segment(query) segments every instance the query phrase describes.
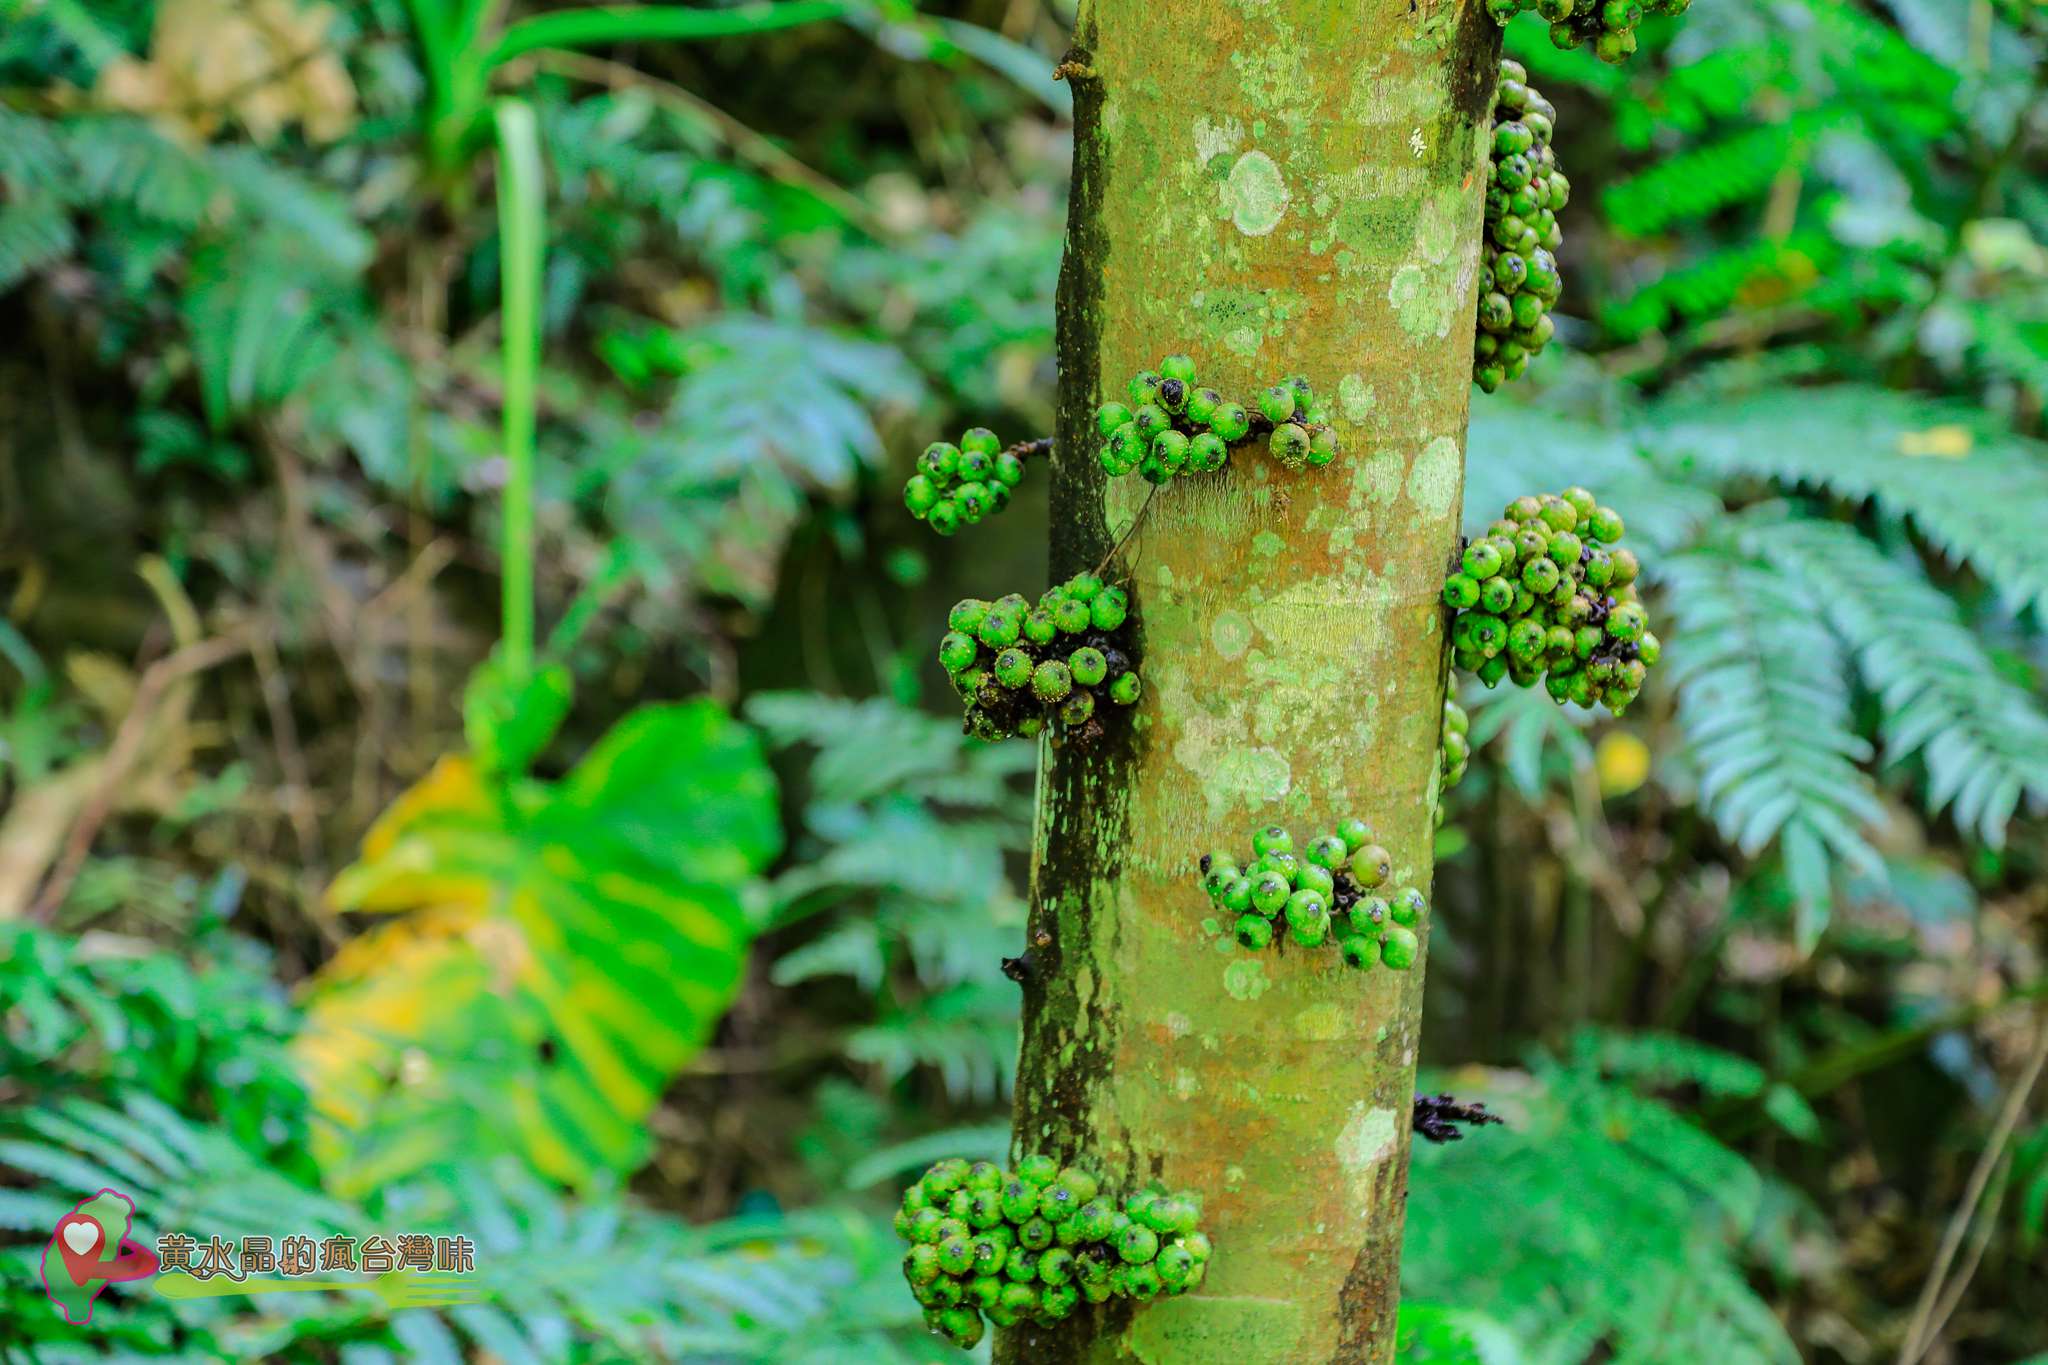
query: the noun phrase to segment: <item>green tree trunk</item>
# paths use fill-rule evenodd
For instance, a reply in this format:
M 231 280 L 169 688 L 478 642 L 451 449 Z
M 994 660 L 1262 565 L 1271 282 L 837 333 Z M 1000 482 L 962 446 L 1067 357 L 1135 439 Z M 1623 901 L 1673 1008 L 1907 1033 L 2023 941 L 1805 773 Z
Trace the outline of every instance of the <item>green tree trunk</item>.
M 1445 663 L 1437 591 L 1457 538 L 1488 119 L 1499 41 L 1477 0 L 1083 0 L 1066 72 L 1077 96 L 1073 197 L 1058 305 L 1060 393 L 1051 554 L 1055 579 L 1095 565 L 1136 514 L 1149 486 L 1100 473 L 1091 410 L 1168 352 L 1192 354 L 1204 382 L 1239 397 L 1298 372 L 1326 396 L 1344 451 L 1330 469 L 1288 473 L 1253 449 L 1222 472 L 1163 487 L 1109 570 L 1129 582 L 1140 621 L 1146 693 L 1128 737 L 1090 751 L 1049 751 L 1041 775 L 1030 928 L 1039 969 L 1027 984 L 1014 1136 L 1017 1152 L 1096 1157 L 1116 1180 L 1159 1179 L 1201 1195 L 1216 1260 L 1197 1294 L 1085 1312 L 1057 1328 L 1011 1328 L 997 1346 L 1001 1361 L 1388 1361 L 1392 1356 L 1422 971 L 1347 970 L 1333 950 L 1245 953 L 1197 886 L 1196 860 L 1213 845 L 1246 851 L 1252 828 L 1278 819 L 1306 836 L 1357 812 L 1394 854 L 1398 881 L 1429 888 Z

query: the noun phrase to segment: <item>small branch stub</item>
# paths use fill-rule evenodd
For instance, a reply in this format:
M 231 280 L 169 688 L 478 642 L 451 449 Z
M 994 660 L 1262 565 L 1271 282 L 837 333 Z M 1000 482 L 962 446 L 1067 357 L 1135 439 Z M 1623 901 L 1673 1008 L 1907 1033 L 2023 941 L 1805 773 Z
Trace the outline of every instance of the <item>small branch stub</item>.
M 1456 1125 L 1467 1124 L 1477 1127 L 1493 1124 L 1505 1124 L 1501 1117 L 1487 1110 L 1483 1102 L 1459 1103 L 1447 1092 L 1433 1096 L 1417 1093 L 1410 1121 L 1413 1131 L 1427 1141 L 1438 1144 L 1461 1140 L 1466 1134 Z

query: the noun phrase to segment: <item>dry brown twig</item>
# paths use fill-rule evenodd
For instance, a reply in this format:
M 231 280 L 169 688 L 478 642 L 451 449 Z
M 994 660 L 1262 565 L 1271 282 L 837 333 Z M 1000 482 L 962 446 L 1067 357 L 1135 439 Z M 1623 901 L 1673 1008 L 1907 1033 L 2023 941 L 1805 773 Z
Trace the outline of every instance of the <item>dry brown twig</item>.
M 104 759 L 98 780 L 68 832 L 63 850 L 28 913 L 29 918 L 46 923 L 62 903 L 85 862 L 97 833 L 116 805 L 123 784 L 140 755 L 158 712 L 158 704 L 175 683 L 246 653 L 251 646 L 248 634 L 236 631 L 187 645 L 149 665 L 138 680 L 132 704 L 118 728 Z
M 1993 1174 L 2004 1158 L 2005 1150 L 2048 1059 L 2048 1017 L 2036 1011 L 2036 1038 L 2022 1072 L 2012 1085 L 1946 1229 L 1934 1262 L 1920 1293 L 1897 1358 L 1897 1365 L 1916 1365 L 1933 1346 L 1942 1327 L 1957 1306 L 1977 1263 L 1976 1255 L 1950 1285 L 1947 1276 Z M 1937 1304 L 1945 1306 L 1937 1317 Z

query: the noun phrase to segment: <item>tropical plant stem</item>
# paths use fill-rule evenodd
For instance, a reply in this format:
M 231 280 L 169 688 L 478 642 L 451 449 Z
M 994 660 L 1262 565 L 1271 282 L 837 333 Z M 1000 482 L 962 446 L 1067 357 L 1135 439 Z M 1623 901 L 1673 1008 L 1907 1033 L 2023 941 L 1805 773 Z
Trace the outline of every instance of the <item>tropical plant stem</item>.
M 502 416 L 506 472 L 502 511 L 502 662 L 509 680 L 517 685 L 532 674 L 535 629 L 534 588 L 534 450 L 540 332 L 539 301 L 545 245 L 544 182 L 536 119 L 530 105 L 508 98 L 494 108 L 499 154 L 498 188 L 501 252 L 503 391 Z
M 692 41 L 757 34 L 841 18 L 851 7 L 842 0 L 784 0 L 780 3 L 754 3 L 719 9 L 694 8 L 677 5 L 623 5 L 565 9 L 535 15 L 508 26 L 484 61 L 490 68 L 540 48 L 578 48 L 657 40 Z

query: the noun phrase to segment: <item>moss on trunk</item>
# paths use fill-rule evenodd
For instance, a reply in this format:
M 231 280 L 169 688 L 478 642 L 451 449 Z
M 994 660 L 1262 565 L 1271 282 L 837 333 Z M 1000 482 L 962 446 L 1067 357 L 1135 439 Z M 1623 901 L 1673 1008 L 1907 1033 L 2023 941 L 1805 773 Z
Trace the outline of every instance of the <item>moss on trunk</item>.
M 1011 1362 L 1391 1360 L 1422 972 L 1347 971 L 1332 951 L 1246 954 L 1195 885 L 1195 862 L 1209 846 L 1244 847 L 1254 826 L 1275 819 L 1311 834 L 1354 812 L 1375 824 L 1403 882 L 1429 886 L 1444 662 L 1436 591 L 1457 537 L 1489 105 L 1499 38 L 1476 0 L 1084 0 L 1069 68 L 1078 106 L 1073 199 L 1059 301 L 1060 413 L 1053 505 L 1055 578 L 1094 565 L 1139 509 L 1149 486 L 1102 476 L 1091 410 L 1169 351 L 1193 354 L 1205 382 L 1240 397 L 1297 372 L 1326 394 L 1345 452 L 1331 469 L 1290 473 L 1250 450 L 1225 471 L 1162 488 L 1112 568 L 1134 591 L 1148 690 L 1128 736 L 1095 752 L 1049 752 L 1041 775 L 1031 930 L 1044 968 L 1027 987 L 1014 1139 L 1018 1151 L 1098 1155 L 1118 1180 L 1161 1179 L 1200 1192 L 1218 1255 L 1199 1293 L 1003 1332 L 997 1358 Z

